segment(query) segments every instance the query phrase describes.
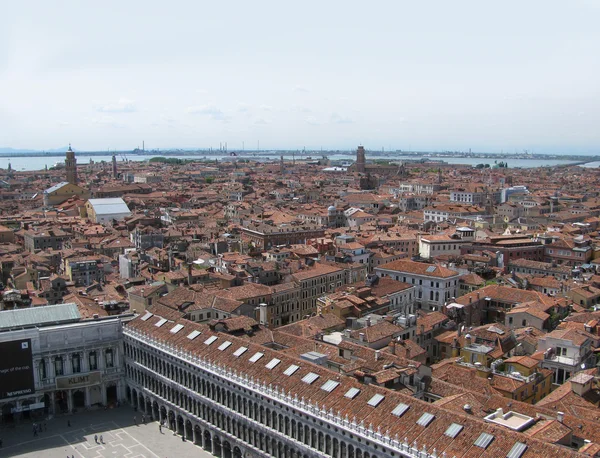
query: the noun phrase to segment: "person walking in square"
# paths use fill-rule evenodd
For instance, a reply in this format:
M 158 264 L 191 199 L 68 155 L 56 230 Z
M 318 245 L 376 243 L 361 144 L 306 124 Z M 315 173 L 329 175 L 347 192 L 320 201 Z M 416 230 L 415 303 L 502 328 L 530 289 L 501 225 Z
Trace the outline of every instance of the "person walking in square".
M 99 439 L 102 444 L 104 443 L 103 438 L 102 434 L 101 436 L 100 434 L 100 439 Z
M 98 443 L 98 437 L 96 434 L 94 437 L 96 443 Z

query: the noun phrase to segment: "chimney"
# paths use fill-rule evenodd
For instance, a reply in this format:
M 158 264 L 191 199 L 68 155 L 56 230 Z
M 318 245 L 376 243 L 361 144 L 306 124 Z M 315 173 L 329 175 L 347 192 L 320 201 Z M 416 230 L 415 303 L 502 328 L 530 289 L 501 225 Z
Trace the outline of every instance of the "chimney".
M 420 334 L 423 335 L 424 333 L 424 329 L 425 329 L 424 325 L 421 324 L 420 329 Z
M 369 327 L 371 326 L 371 318 L 369 317 L 367 317 L 366 322 L 366 326 Z
M 465 336 L 466 340 L 466 345 L 469 346 L 471 345 L 471 340 L 472 342 L 471 336 L 470 334 L 466 334 Z
M 379 361 L 380 357 L 380 350 L 376 350 L 375 353 L 375 360 L 378 361 Z
M 396 355 L 396 342 L 393 338 L 389 345 L 390 349 L 390 353 L 393 355 Z
M 365 334 L 363 333 L 359 333 L 359 338 L 360 342 L 364 342 L 365 338 Z
M 564 419 L 564 413 L 562 412 L 557 412 L 557 418 L 556 418 L 558 422 L 563 423 Z
M 408 345 L 405 345 L 405 357 L 406 359 L 410 359 L 410 349 Z

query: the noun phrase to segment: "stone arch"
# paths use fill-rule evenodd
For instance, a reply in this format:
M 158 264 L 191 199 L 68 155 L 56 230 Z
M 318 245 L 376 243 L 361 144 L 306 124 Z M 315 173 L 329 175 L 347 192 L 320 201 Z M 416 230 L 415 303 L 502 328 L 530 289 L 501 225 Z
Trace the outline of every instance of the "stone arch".
M 184 421 L 183 417 L 181 415 L 177 415 L 177 425 L 176 429 L 177 433 L 183 436 L 185 435 L 185 434 L 184 427 L 185 429 Z
M 202 446 L 202 443 L 203 435 L 201 427 L 197 424 L 194 427 L 193 436 L 195 445 Z
M 159 411 L 159 407 L 158 402 L 154 400 L 152 404 L 152 418 L 155 419 L 159 419 L 159 422 L 162 418 L 160 416 Z
M 169 429 L 173 430 L 174 432 L 176 429 L 176 422 L 175 413 L 171 410 L 169 410 L 168 413 L 168 421 Z
M 213 438 L 213 452 L 211 453 L 217 457 L 221 457 L 222 455 L 222 445 L 220 437 L 218 435 L 214 435 Z
M 135 410 L 136 408 L 137 410 L 138 402 L 138 395 L 136 389 L 132 389 L 131 392 L 131 403 Z
M 344 457 L 347 456 L 347 445 L 345 441 L 340 441 L 340 452 L 339 450 L 340 456 Z
M 241 450 L 239 447 L 235 446 L 233 450 L 233 458 L 242 458 L 243 455 Z
M 185 438 L 189 440 L 193 440 L 193 427 L 192 422 L 188 419 L 186 419 L 185 424 Z
M 212 453 L 213 449 L 212 444 L 212 439 L 211 434 L 208 430 L 204 430 L 204 437 L 203 446 L 204 450 L 208 451 L 208 452 Z
M 222 454 L 223 458 L 232 458 L 232 450 L 231 445 L 228 441 L 224 441 L 222 445 Z

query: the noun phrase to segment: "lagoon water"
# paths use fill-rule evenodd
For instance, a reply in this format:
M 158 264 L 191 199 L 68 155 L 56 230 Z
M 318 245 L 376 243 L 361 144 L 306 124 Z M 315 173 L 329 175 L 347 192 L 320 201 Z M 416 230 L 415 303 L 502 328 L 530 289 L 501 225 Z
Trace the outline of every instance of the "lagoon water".
M 57 154 L 40 157 L 25 156 L 6 158 L 0 158 L 0 168 L 7 169 L 9 161 L 14 170 L 21 171 L 43 170 L 46 166 L 51 167 L 58 162 L 64 162 L 64 154 Z M 265 156 L 258 153 L 256 155 L 250 154 L 241 155 L 237 158 L 228 156 L 212 155 L 170 155 L 166 157 L 203 161 L 230 161 L 236 159 L 247 159 L 263 161 L 279 161 L 279 156 L 273 155 Z M 563 160 L 517 159 L 506 159 L 509 168 L 522 168 L 549 167 L 559 165 L 566 165 L 575 161 Z M 450 164 L 468 164 L 474 166 L 481 163 L 494 165 L 494 161 L 503 161 L 502 156 L 496 159 L 486 158 L 460 158 L 446 157 L 444 158 L 431 158 L 431 160 L 440 160 Z M 83 153 L 76 155 L 79 166 L 89 163 L 91 158 L 95 163 L 112 162 L 112 156 L 90 156 Z M 370 159 L 378 159 L 400 161 L 405 160 L 409 161 L 419 159 L 412 156 L 380 156 L 372 154 Z M 332 154 L 327 157 L 333 161 L 345 160 L 352 163 L 356 156 L 349 154 Z M 160 153 L 144 155 L 128 155 L 127 159 L 133 161 L 146 161 L 153 157 L 159 156 Z M 293 154 L 285 153 L 283 159 L 290 162 L 293 158 Z M 591 163 L 583 166 L 588 167 L 598 167 L 600 163 Z M 301 160 L 307 157 L 296 155 L 295 160 Z M 316 160 L 321 156 L 315 152 L 312 158 Z M 118 156 L 118 162 L 123 160 Z

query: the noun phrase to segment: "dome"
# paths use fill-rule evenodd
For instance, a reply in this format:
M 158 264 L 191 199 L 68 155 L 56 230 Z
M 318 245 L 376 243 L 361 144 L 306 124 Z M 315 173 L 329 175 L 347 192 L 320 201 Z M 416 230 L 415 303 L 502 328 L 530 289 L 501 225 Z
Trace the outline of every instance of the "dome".
M 328 207 L 328 212 L 333 212 L 337 211 L 337 209 L 334 205 L 330 205 L 332 206 Z

